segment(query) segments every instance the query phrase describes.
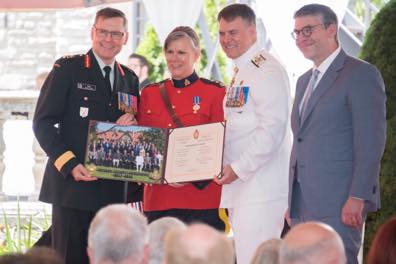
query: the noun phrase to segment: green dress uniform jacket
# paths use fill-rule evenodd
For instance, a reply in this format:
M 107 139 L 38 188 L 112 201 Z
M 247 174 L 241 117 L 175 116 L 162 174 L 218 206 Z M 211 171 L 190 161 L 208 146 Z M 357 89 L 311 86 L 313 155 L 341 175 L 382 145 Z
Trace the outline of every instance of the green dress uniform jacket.
M 104 180 L 100 179 L 90 182 L 76 182 L 70 173 L 77 164 L 84 163 L 89 120 L 94 120 L 114 122 L 124 113 L 118 109 L 117 92 L 127 93 L 139 98 L 139 84 L 137 76 L 125 66 L 115 62 L 114 71 L 114 83 L 112 93 L 107 87 L 101 70 L 91 49 L 87 54 L 74 56 L 64 57 L 56 61 L 52 70 L 45 82 L 39 96 L 33 122 L 33 129 L 36 137 L 41 146 L 49 157 L 46 168 L 39 198 L 42 202 L 47 202 L 59 206 L 91 211 L 95 211 L 108 204 L 124 202 L 124 182 Z

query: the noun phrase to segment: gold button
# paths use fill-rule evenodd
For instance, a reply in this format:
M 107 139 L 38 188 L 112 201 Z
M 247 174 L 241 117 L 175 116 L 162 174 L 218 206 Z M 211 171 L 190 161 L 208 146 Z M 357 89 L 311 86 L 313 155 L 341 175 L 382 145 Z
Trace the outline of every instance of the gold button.
M 170 127 L 173 125 L 170 123 L 167 125 Z
M 181 90 L 177 90 L 177 93 L 180 94 L 181 92 Z
M 151 110 L 147 110 L 147 114 L 151 114 Z

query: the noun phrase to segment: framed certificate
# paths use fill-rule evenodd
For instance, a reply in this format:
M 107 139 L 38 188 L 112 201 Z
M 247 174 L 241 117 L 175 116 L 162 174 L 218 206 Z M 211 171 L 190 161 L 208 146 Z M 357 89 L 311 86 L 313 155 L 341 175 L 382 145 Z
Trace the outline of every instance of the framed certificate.
M 90 121 L 85 161 L 85 165 L 92 175 L 99 178 L 157 184 L 198 181 L 210 179 L 221 173 L 222 169 L 223 152 L 225 131 L 225 123 L 221 122 L 170 129 L 140 126 L 120 126 L 112 123 L 97 121 Z

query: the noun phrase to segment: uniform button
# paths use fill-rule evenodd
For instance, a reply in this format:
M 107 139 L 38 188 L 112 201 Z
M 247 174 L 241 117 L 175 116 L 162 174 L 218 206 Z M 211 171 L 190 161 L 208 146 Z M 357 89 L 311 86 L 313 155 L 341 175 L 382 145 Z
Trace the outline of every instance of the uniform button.
M 168 127 L 171 127 L 173 125 L 170 123 L 169 122 Z
M 147 110 L 147 114 L 151 114 L 151 110 Z
M 110 103 L 107 105 L 112 106 L 112 104 Z
M 175 109 L 175 107 L 176 106 L 172 105 L 172 109 Z
M 88 97 L 84 97 L 84 101 L 88 101 Z
M 177 90 L 177 93 L 180 94 L 181 94 L 181 90 Z
M 302 142 L 304 140 L 302 138 L 298 138 L 297 140 L 298 142 Z

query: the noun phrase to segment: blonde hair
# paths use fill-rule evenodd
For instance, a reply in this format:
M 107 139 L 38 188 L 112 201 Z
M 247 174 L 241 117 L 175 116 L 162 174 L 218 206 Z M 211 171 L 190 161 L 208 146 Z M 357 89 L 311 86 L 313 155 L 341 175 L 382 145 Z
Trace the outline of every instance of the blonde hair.
M 195 31 L 190 27 L 186 26 L 179 26 L 172 30 L 169 34 L 165 40 L 164 45 L 164 50 L 166 51 L 170 43 L 174 41 L 185 37 L 191 40 L 192 46 L 195 50 L 200 50 L 200 47 L 199 38 Z

